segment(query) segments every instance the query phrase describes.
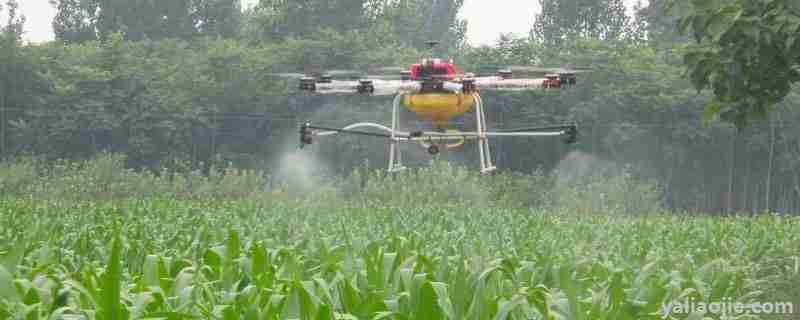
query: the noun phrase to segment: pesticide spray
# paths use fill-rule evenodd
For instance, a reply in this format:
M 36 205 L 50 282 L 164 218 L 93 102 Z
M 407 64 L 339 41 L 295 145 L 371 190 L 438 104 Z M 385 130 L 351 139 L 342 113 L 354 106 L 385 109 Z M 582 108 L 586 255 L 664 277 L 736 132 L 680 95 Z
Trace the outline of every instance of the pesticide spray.
M 578 182 L 581 179 L 605 174 L 617 167 L 611 163 L 603 160 L 591 154 L 579 151 L 572 151 L 565 155 L 556 167 L 554 172 L 558 186 L 563 186 Z

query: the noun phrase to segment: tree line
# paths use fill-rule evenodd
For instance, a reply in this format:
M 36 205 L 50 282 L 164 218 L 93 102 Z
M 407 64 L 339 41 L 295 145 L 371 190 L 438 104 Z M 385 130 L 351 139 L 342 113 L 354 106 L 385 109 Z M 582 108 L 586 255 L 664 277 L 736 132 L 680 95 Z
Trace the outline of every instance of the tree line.
M 86 158 L 103 151 L 126 154 L 130 166 L 138 168 L 182 167 L 195 168 L 217 162 L 269 170 L 295 145 L 297 124 L 309 120 L 335 126 L 360 121 L 387 122 L 389 99 L 378 97 L 320 97 L 296 93 L 295 83 L 271 76 L 277 72 L 405 66 L 423 56 L 426 40 L 441 40 L 440 55 L 453 58 L 465 70 L 487 73 L 509 65 L 581 66 L 595 69 L 568 90 L 514 93 L 483 93 L 491 126 L 505 128 L 576 121 L 581 127 L 581 143 L 572 148 L 550 140 L 513 139 L 493 141 L 499 167 L 526 173 L 536 168 L 555 169 L 566 156 L 578 152 L 593 155 L 599 162 L 630 167 L 641 179 L 652 179 L 664 190 L 666 204 L 676 209 L 716 211 L 798 211 L 800 200 L 800 111 L 800 93 L 791 86 L 796 82 L 800 25 L 795 2 L 775 0 L 760 8 L 745 0 L 713 2 L 651 0 L 629 13 L 621 0 L 538 0 L 542 11 L 531 23 L 531 35 L 519 38 L 500 36 L 494 46 L 467 46 L 466 31 L 470 26 L 457 15 L 464 1 L 380 0 L 262 0 L 247 9 L 234 0 L 130 1 L 86 0 L 55 0 L 58 13 L 53 25 L 57 41 L 30 45 L 21 41 L 24 22 L 12 1 L 6 1 L 0 50 L 0 153 L 4 158 L 26 155 L 71 159 Z M 328 175 L 343 175 L 358 166 L 382 167 L 386 159 L 385 141 L 347 137 L 323 141 L 311 150 L 325 161 Z M 447 154 L 454 162 L 476 163 L 470 147 L 463 152 Z M 429 159 L 420 148 L 411 148 L 409 161 L 422 163 Z M 406 126 L 425 126 L 406 116 Z M 469 116 L 456 126 L 470 128 Z

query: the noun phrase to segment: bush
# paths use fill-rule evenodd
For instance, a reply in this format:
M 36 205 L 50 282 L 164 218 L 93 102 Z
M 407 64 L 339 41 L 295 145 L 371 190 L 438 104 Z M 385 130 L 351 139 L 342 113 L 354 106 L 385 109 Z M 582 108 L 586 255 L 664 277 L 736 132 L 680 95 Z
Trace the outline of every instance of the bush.
M 264 193 L 267 182 L 260 173 L 250 170 L 239 170 L 231 168 L 220 169 L 211 167 L 208 175 L 195 171 L 181 172 L 163 169 L 159 172 L 144 170 L 139 171 L 124 167 L 127 159 L 122 155 L 105 153 L 85 161 L 59 161 L 43 166 L 30 159 L 20 159 L 0 163 L 0 190 L 3 194 L 15 196 L 27 195 L 39 198 L 80 199 L 88 200 L 160 197 L 198 199 L 204 198 L 219 199 L 244 198 Z M 41 171 L 37 167 L 44 167 Z
M 37 165 L 35 159 L 31 158 L 22 158 L 17 160 L 0 163 L 0 194 L 7 195 L 24 195 L 34 192 L 38 181 Z

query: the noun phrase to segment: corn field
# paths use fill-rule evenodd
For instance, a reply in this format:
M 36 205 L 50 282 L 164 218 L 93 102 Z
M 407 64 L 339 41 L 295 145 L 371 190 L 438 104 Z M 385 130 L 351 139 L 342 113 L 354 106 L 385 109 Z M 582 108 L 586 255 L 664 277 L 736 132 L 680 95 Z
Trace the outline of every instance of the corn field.
M 727 298 L 742 302 L 778 299 L 798 303 L 800 238 L 800 219 L 779 216 L 737 217 L 722 218 L 655 214 L 635 216 L 603 214 L 581 215 L 554 210 L 512 209 L 447 206 L 394 207 L 250 200 L 202 201 L 160 199 L 108 201 L 44 201 L 19 198 L 0 201 L 0 319 L 482 319 L 615 320 L 662 319 L 661 308 L 673 300 L 716 301 Z M 700 313 L 675 318 L 704 319 Z M 735 319 L 760 319 L 755 315 L 742 315 Z

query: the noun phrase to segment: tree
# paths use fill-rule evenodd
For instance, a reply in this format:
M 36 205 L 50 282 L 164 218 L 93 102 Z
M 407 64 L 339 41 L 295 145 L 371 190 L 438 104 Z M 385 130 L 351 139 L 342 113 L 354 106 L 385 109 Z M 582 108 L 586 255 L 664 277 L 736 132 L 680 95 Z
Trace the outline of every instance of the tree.
M 201 35 L 217 38 L 232 38 L 238 36 L 241 28 L 242 10 L 240 0 L 192 0 L 191 14 L 193 25 L 197 27 L 196 32 Z
M 463 4 L 463 0 L 440 0 L 436 1 L 416 0 L 333 0 L 329 1 L 313 0 L 290 1 L 284 0 L 261 0 L 259 4 L 246 13 L 248 22 L 245 27 L 250 38 L 261 40 L 281 40 L 289 38 L 309 38 L 322 29 L 329 29 L 342 34 L 353 32 L 367 33 L 371 38 L 380 39 L 382 46 L 391 46 L 397 44 L 422 49 L 426 47 L 425 43 L 430 40 L 442 41 L 445 48 L 458 48 L 464 45 L 466 23 L 457 18 L 458 12 Z
M 10 0 L 5 3 L 8 11 L 8 18 L 6 24 L 0 28 L 0 91 L 0 124 L 0 156 L 7 156 L 9 152 L 8 143 L 8 135 L 9 107 L 14 108 L 20 99 L 18 90 L 22 84 L 19 77 L 24 75 L 16 73 L 26 66 L 20 61 L 20 42 L 25 18 L 17 16 L 18 4 L 15 0 Z
M 285 0 L 260 0 L 256 6 L 250 10 L 251 22 L 256 24 L 263 39 L 283 39 L 289 37 L 306 37 L 321 28 L 331 29 L 341 32 L 351 29 L 358 29 L 365 26 L 366 21 L 364 16 L 367 0 L 340 0 L 330 1 L 308 0 L 291 1 Z
M 69 43 L 78 43 L 97 39 L 96 20 L 95 14 L 98 4 L 96 1 L 75 0 L 51 0 L 51 4 L 57 6 L 57 12 L 52 23 L 56 39 Z
M 754 1 L 750 0 L 692 0 L 690 12 L 680 19 L 680 28 L 683 33 L 689 31 L 697 42 L 689 48 L 684 58 L 691 79 L 697 90 L 711 88 L 715 98 L 706 104 L 706 118 L 720 118 L 742 128 L 751 120 L 765 118 L 769 110 L 790 93 L 792 84 L 800 81 L 800 30 L 800 2 L 793 0 Z
M 637 22 L 643 24 L 642 28 L 651 47 L 662 48 L 670 48 L 677 43 L 687 42 L 691 39 L 681 35 L 676 27 L 678 23 L 679 16 L 688 11 L 688 7 L 684 5 L 676 5 L 669 9 L 667 5 L 670 0 L 648 0 L 646 6 L 639 2 L 635 8 L 637 18 Z
M 464 0 L 439 0 L 433 1 L 411 0 L 392 1 L 386 0 L 372 1 L 373 13 L 369 14 L 371 18 L 371 25 L 379 25 L 383 23 L 388 23 L 394 39 L 403 45 L 422 50 L 427 50 L 426 42 L 433 40 L 442 42 L 441 51 L 464 48 L 466 39 L 466 21 L 458 19 L 458 13 L 463 5 Z
M 620 40 L 628 36 L 631 20 L 626 14 L 626 8 L 623 0 L 538 0 L 542 11 L 537 16 L 531 32 L 533 38 L 549 46 L 559 47 L 567 40 L 575 38 L 588 38 L 608 40 Z
M 81 42 L 106 38 L 115 33 L 120 32 L 124 34 L 126 39 L 135 41 L 147 39 L 155 40 L 167 38 L 189 39 L 195 36 L 203 36 L 229 38 L 238 36 L 241 22 L 241 9 L 240 0 L 180 0 L 160 1 L 138 0 L 121 1 L 79 0 L 50 0 L 58 9 L 53 25 L 57 40 L 68 42 Z

